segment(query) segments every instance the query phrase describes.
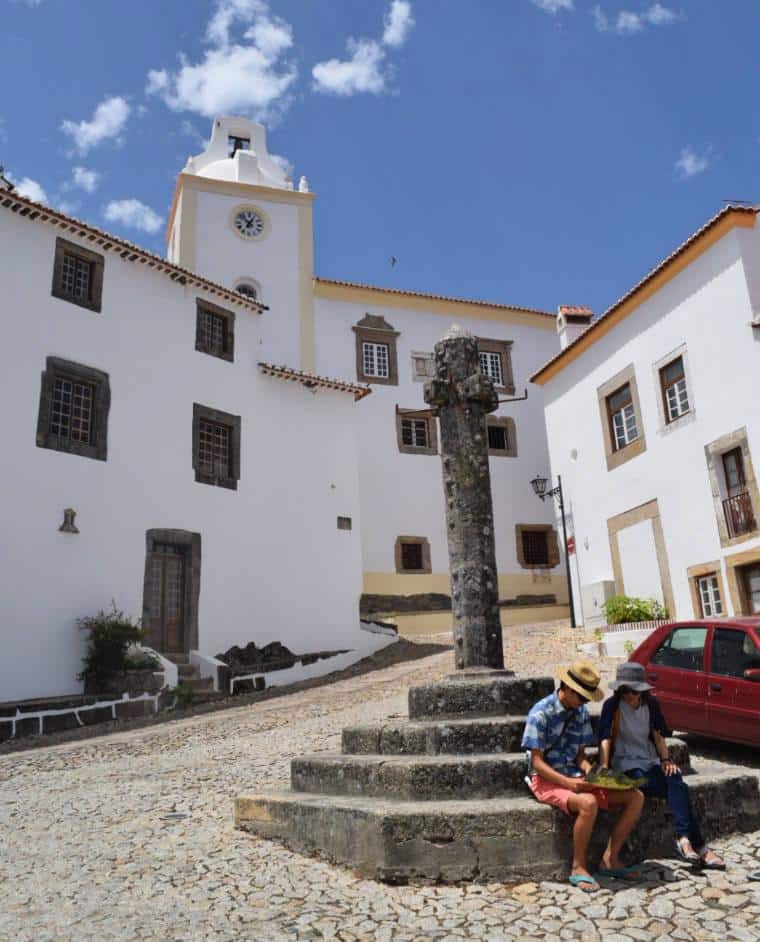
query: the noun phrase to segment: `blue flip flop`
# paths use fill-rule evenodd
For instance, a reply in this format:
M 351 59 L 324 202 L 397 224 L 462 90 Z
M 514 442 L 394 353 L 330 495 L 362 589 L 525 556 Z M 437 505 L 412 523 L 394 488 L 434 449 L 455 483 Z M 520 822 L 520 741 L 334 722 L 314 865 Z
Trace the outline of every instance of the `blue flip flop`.
M 578 888 L 584 893 L 589 894 L 598 891 L 600 887 L 596 880 L 593 877 L 585 875 L 570 875 L 568 879 L 570 884 Z M 589 888 L 585 888 L 587 884 Z
M 606 868 L 601 866 L 597 868 L 596 875 L 601 877 L 614 878 L 632 881 L 640 879 L 642 875 L 640 868 L 635 865 L 613 868 Z

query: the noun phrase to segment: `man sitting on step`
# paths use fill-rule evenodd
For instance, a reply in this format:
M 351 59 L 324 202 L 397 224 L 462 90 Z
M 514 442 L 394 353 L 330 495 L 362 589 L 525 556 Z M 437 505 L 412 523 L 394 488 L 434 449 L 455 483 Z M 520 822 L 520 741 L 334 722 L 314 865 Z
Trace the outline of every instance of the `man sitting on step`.
M 555 806 L 567 814 L 577 815 L 573 830 L 573 857 L 570 883 L 587 893 L 598 891 L 599 885 L 587 870 L 587 849 L 599 808 L 621 808 L 621 813 L 614 825 L 598 871 L 601 875 L 632 879 L 638 876 L 634 868 L 625 867 L 619 857 L 622 846 L 640 816 L 644 801 L 644 795 L 637 789 L 610 791 L 593 786 L 583 779 L 592 766 L 585 754 L 585 747 L 593 742 L 594 738 L 586 705 L 590 700 L 599 701 L 605 696 L 599 686 L 600 674 L 589 661 L 576 660 L 568 667 L 558 669 L 559 689 L 534 705 L 528 715 L 522 741 L 523 748 L 530 751 L 532 768 L 529 781 L 531 790 L 538 801 Z

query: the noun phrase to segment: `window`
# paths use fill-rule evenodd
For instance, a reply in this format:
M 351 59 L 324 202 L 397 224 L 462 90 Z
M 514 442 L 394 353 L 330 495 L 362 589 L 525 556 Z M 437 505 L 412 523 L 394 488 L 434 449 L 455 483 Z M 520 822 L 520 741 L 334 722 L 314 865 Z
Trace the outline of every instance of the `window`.
M 479 365 L 481 373 L 491 378 L 498 389 L 510 393 L 514 393 L 514 383 L 512 371 L 511 356 L 512 341 L 503 341 L 490 339 L 478 338 Z
M 756 526 L 751 499 L 747 488 L 741 447 L 736 447 L 721 455 L 727 496 L 723 501 L 723 505 L 728 535 L 732 538 L 753 532 Z
M 516 529 L 516 544 L 518 562 L 522 568 L 531 569 L 537 568 L 546 569 L 553 568 L 559 564 L 559 548 L 556 530 L 549 524 L 517 524 Z
M 517 457 L 517 446 L 515 421 L 510 417 L 498 417 L 490 415 L 486 417 L 489 456 Z
M 435 368 L 434 355 L 431 353 L 421 353 L 413 352 L 411 356 L 412 366 L 412 381 L 423 382 L 435 376 Z
M 193 466 L 197 482 L 215 485 L 231 489 L 237 489 L 237 483 L 240 477 L 240 434 L 241 422 L 240 417 L 206 407 L 195 403 L 193 409 Z
M 415 573 L 422 574 L 431 572 L 429 541 L 425 537 L 407 536 L 399 536 L 396 541 L 394 553 L 395 557 L 396 571 L 400 573 Z
M 697 586 L 699 595 L 702 617 L 708 617 L 723 615 L 723 607 L 717 575 L 713 573 L 701 577 L 697 579 Z
M 195 347 L 198 351 L 212 355 L 232 362 L 234 358 L 234 313 L 223 309 L 204 300 L 197 299 L 196 329 L 196 340 Z
M 238 150 L 250 150 L 250 139 L 251 138 L 233 135 L 228 135 L 227 144 L 228 142 L 228 157 L 233 157 Z
M 36 444 L 41 447 L 105 461 L 107 457 L 107 425 L 110 406 L 110 390 L 108 373 L 55 357 L 48 357 L 42 377 L 37 429 Z
M 52 296 L 68 301 L 99 313 L 101 308 L 104 261 L 103 256 L 62 238 L 56 238 L 52 290 Z
M 754 538 L 758 532 L 758 509 L 760 505 L 760 495 L 754 469 L 746 428 L 742 427 L 705 445 L 705 454 L 717 525 L 721 546 L 729 546 Z
M 679 357 L 660 370 L 660 378 L 666 421 L 669 424 L 690 411 L 690 407 L 685 376 L 683 357 Z
M 358 380 L 373 384 L 398 385 L 398 377 L 396 339 L 399 334 L 381 315 L 366 314 L 353 328 L 356 340 L 356 367 Z
M 607 398 L 607 404 L 613 447 L 617 451 L 634 441 L 638 436 L 635 410 L 632 399 L 630 385 L 626 384 Z
M 438 451 L 437 430 L 437 423 L 435 418 L 428 414 L 421 414 L 412 410 L 400 410 L 397 406 L 396 415 L 397 442 L 399 451 L 403 453 L 436 455 Z
M 675 628 L 662 643 L 653 656 L 650 663 L 679 669 L 699 671 L 703 670 L 704 646 L 708 628 L 694 626 Z
M 597 392 L 602 428 L 607 470 L 611 471 L 642 453 L 647 449 L 641 421 L 641 411 L 635 374 L 633 365 L 629 365 L 598 387 Z
M 337 516 L 337 529 L 342 530 L 346 530 L 350 531 L 352 528 L 352 518 L 345 516 Z
M 742 678 L 745 670 L 760 668 L 760 651 L 749 633 L 743 631 L 724 628 L 716 628 L 713 635 L 712 650 L 711 673 Z
M 260 293 L 258 286 L 252 282 L 246 281 L 238 283 L 235 287 L 235 290 L 239 293 L 254 300 L 258 300 Z
M 389 369 L 389 348 L 388 344 L 375 343 L 371 342 L 363 342 L 362 346 L 363 366 L 363 371 L 365 376 L 375 378 L 388 378 L 390 374 Z

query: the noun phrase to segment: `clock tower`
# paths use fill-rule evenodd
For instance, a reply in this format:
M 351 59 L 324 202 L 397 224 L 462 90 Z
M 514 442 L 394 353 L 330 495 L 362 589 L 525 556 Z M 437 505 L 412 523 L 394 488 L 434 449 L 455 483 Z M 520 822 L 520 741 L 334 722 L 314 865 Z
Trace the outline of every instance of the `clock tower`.
M 216 117 L 206 151 L 190 159 L 178 177 L 167 232 L 167 256 L 173 263 L 224 285 L 255 297 L 270 309 L 262 315 L 261 332 L 267 359 L 308 370 L 314 370 L 313 236 L 312 207 L 313 197 L 303 176 L 297 190 L 285 170 L 267 151 L 265 127 L 248 119 L 236 117 Z

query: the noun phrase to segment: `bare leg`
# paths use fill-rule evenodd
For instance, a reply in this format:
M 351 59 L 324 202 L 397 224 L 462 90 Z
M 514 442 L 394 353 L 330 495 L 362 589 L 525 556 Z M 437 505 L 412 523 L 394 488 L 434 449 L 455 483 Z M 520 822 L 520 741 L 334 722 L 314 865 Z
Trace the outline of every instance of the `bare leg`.
M 637 789 L 616 794 L 611 792 L 608 796 L 611 810 L 620 808 L 621 812 L 612 828 L 609 840 L 602 859 L 603 865 L 609 869 L 621 868 L 622 864 L 619 855 L 623 844 L 635 825 L 641 813 L 644 802 L 644 796 L 640 790 Z
M 568 800 L 568 810 L 577 815 L 573 830 L 573 850 L 572 873 L 576 875 L 590 875 L 587 866 L 587 850 L 598 811 L 598 804 L 593 794 L 587 793 L 579 793 L 571 796 Z

